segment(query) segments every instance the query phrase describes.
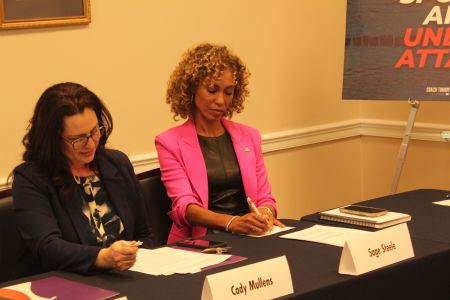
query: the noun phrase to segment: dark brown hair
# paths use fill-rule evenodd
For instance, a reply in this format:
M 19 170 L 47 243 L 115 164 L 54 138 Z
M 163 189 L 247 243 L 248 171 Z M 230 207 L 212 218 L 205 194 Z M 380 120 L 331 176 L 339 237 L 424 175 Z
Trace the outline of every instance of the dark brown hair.
M 68 182 L 73 180 L 70 172 L 68 159 L 64 154 L 62 148 L 62 140 L 61 136 L 64 129 L 64 118 L 70 116 L 81 113 L 87 108 L 94 110 L 99 122 L 99 126 L 105 127 L 105 133 L 101 138 L 91 167 L 96 167 L 96 161 L 97 153 L 104 150 L 107 140 L 113 128 L 112 116 L 100 99 L 92 92 L 88 88 L 76 83 L 67 82 L 54 85 L 45 90 L 39 99 L 36 105 L 25 135 L 22 140 L 25 150 L 23 154 L 23 160 L 26 162 L 32 162 L 49 175 L 56 185 L 64 185 Z

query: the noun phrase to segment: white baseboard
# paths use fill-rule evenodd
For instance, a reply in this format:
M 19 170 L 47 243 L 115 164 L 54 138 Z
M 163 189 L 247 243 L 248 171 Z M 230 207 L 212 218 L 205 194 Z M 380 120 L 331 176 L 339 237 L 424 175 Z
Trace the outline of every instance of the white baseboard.
M 334 141 L 351 137 L 369 136 L 391 138 L 403 138 L 406 122 L 377 119 L 353 119 L 340 122 L 331 123 L 291 130 L 268 133 L 262 135 L 262 145 L 263 153 L 267 153 L 296 148 L 308 145 L 325 142 Z M 441 136 L 442 131 L 450 130 L 450 125 L 444 124 L 425 123 L 415 122 L 411 139 L 441 142 L 445 141 Z M 155 152 L 129 156 L 137 174 L 160 166 Z M 0 189 L 6 188 L 6 178 L 0 178 Z

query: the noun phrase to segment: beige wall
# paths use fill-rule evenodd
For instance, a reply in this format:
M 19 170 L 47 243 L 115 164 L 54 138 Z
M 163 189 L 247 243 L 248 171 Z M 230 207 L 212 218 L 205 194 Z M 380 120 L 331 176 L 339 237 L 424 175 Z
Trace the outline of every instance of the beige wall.
M 263 133 L 302 127 L 356 117 L 359 106 L 357 102 L 343 103 L 340 99 L 345 13 L 344 1 L 327 0 L 334 9 L 328 10 L 319 9 L 314 1 L 287 0 L 282 1 L 256 0 L 245 1 L 233 0 L 227 2 L 202 0 L 186 1 L 182 0 L 160 1 L 137 0 L 127 2 L 111 0 L 107 1 L 92 1 L 92 24 L 85 26 L 6 31 L 0 31 L 2 62 L 0 75 L 2 103 L 6 103 L 0 121 L 1 131 L 0 136 L 5 146 L 0 171 L 3 176 L 20 160 L 20 141 L 37 98 L 48 85 L 63 81 L 75 81 L 86 85 L 105 100 L 113 114 L 116 128 L 112 138 L 112 145 L 132 155 L 154 151 L 153 138 L 157 133 L 175 124 L 165 102 L 165 90 L 168 77 L 184 51 L 193 45 L 206 41 L 227 44 L 247 63 L 252 74 L 250 87 L 251 94 L 245 111 L 235 119 L 259 128 Z M 328 23 L 337 24 L 329 31 Z
M 0 78 L 0 95 L 3 105 L 1 122 L 2 159 L 0 163 L 0 178 L 5 177 L 20 160 L 22 149 L 20 142 L 36 101 L 44 89 L 57 82 L 74 81 L 87 85 L 107 103 L 114 117 L 115 129 L 110 145 L 132 155 L 154 153 L 153 137 L 159 132 L 175 124 L 164 100 L 167 79 L 184 49 L 200 42 L 209 41 L 228 45 L 246 62 L 252 74 L 250 87 L 251 95 L 244 112 L 235 119 L 258 128 L 264 133 L 293 130 L 359 118 L 406 120 L 409 109 L 405 102 L 341 101 L 341 94 L 344 48 L 346 0 L 245 0 L 213 1 L 209 0 L 127 1 L 110 0 L 106 1 L 91 1 L 92 23 L 87 26 L 63 27 L 7 31 L 0 31 L 0 52 L 2 59 Z M 356 137 L 332 142 L 323 143 L 267 154 L 266 159 L 275 196 L 280 200 L 281 216 L 294 218 L 312 211 L 355 201 L 366 196 L 387 193 L 398 146 L 398 140 L 363 138 Z M 418 118 L 422 122 L 450 124 L 447 118 L 450 108 L 448 103 L 429 103 L 422 105 Z M 412 172 L 421 171 L 421 163 L 429 150 L 434 150 L 436 143 L 418 144 L 418 153 L 410 156 L 405 171 Z M 416 181 L 413 175 L 402 177 L 401 188 L 413 188 L 426 183 Z M 441 182 L 439 186 L 447 186 L 448 178 L 439 173 L 431 176 L 427 183 Z M 438 143 L 435 163 L 439 162 L 438 156 L 446 156 L 445 143 Z
M 298 218 L 306 214 L 349 203 L 357 202 L 360 198 L 360 192 L 361 180 L 359 163 L 361 143 L 359 138 L 352 138 L 334 142 L 322 143 L 312 146 L 303 147 L 299 150 L 286 151 L 281 154 L 277 153 L 266 155 L 265 159 L 269 174 L 269 178 L 273 187 L 273 192 L 279 201 L 279 208 L 281 216 L 288 218 Z
M 429 188 L 450 190 L 450 143 L 411 140 L 398 187 L 398 192 L 421 188 Z M 389 193 L 396 166 L 398 153 L 401 141 L 396 139 L 369 137 L 362 138 L 362 175 L 364 182 L 362 189 L 362 197 L 366 199 L 385 195 Z
M 361 101 L 361 117 L 366 118 L 371 118 L 393 120 L 399 120 L 406 121 L 408 118 L 410 110 L 410 105 L 404 101 Z M 447 101 L 420 101 L 420 103 L 417 115 L 416 122 L 423 122 L 439 124 L 450 124 L 450 103 Z

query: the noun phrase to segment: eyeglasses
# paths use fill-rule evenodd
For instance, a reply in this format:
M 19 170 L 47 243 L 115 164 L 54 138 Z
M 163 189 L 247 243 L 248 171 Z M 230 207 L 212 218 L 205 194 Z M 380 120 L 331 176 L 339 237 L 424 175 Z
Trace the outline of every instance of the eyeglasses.
M 77 151 L 83 149 L 88 143 L 90 138 L 91 138 L 95 141 L 99 141 L 98 140 L 105 132 L 105 127 L 101 126 L 93 129 L 92 129 L 90 133 L 83 136 L 72 139 L 67 138 L 63 138 L 64 140 L 72 145 L 73 149 Z

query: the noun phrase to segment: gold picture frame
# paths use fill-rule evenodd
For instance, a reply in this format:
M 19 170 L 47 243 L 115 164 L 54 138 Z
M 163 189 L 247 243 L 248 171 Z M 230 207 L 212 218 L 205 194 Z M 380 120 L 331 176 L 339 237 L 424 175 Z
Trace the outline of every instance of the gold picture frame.
M 91 22 L 90 5 L 90 0 L 0 0 L 0 29 L 11 29 L 28 28 L 54 26 L 77 25 L 87 24 Z

